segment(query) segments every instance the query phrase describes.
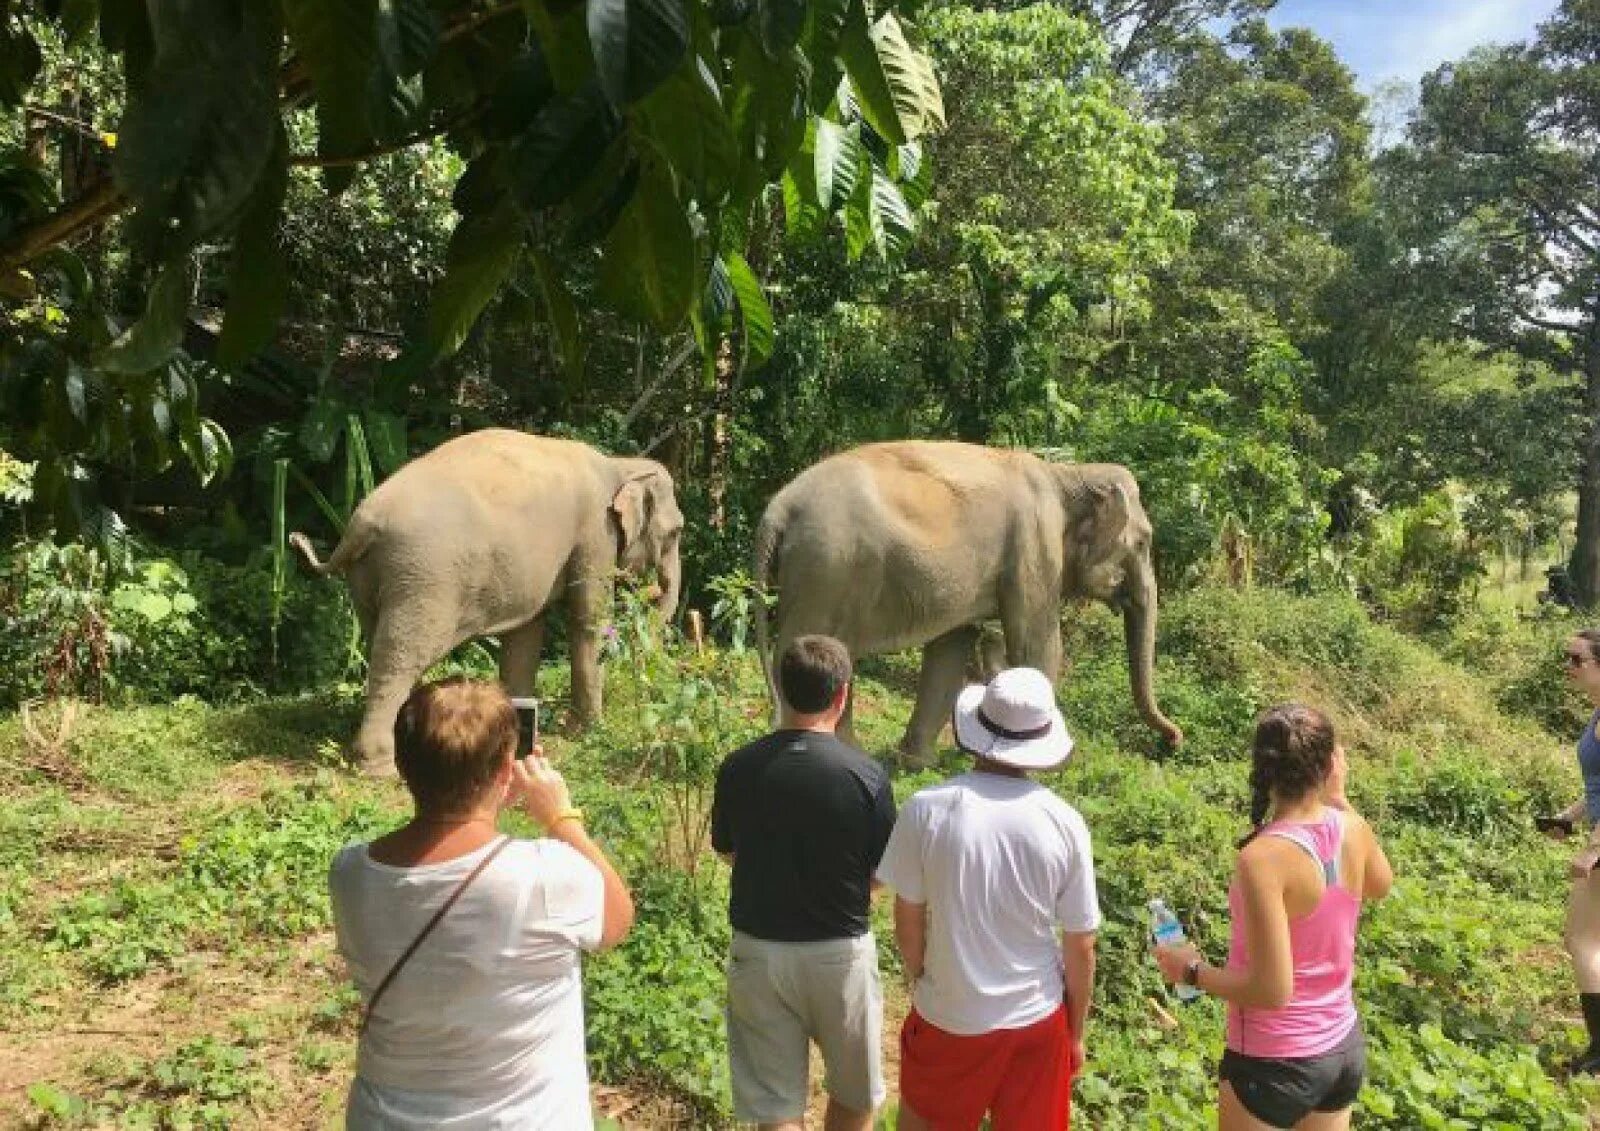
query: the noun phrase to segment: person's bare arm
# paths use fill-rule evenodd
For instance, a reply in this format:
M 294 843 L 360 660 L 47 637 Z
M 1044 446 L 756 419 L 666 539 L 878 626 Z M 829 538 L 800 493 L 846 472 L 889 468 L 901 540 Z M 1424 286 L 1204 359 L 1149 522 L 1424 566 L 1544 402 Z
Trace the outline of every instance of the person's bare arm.
M 579 818 L 561 816 L 573 809 L 565 781 L 544 757 L 542 748 L 536 747 L 526 759 L 513 761 L 513 788 L 527 813 L 545 829 L 547 835 L 568 845 L 595 865 L 601 874 L 603 883 L 602 927 L 598 950 L 606 950 L 620 942 L 629 932 L 634 922 L 635 910 L 630 892 L 602 850 L 591 838 Z
M 1366 856 L 1364 865 L 1362 899 L 1369 901 L 1383 900 L 1392 890 L 1394 879 L 1393 868 L 1375 832 L 1363 818 L 1351 811 L 1347 816 L 1347 820 L 1353 817 L 1366 844 Z
M 897 896 L 894 905 L 894 927 L 896 942 L 902 957 L 902 963 L 908 981 L 915 982 L 922 975 L 925 957 L 926 935 L 926 905 L 911 902 Z
M 602 875 L 604 890 L 601 937 L 597 949 L 602 951 L 611 948 L 623 940 L 630 931 L 635 919 L 635 908 L 629 890 L 602 850 L 589 836 L 587 831 L 579 821 L 569 819 L 560 822 L 548 829 L 548 835 L 572 847 L 597 867 Z
M 1066 990 L 1066 1006 L 1074 1040 L 1081 1045 L 1085 1039 L 1086 1028 L 1091 1006 L 1096 967 L 1097 932 L 1062 932 L 1061 947 Z
M 1198 958 L 1201 962 L 1197 984 L 1202 990 L 1231 1003 L 1252 1008 L 1276 1009 L 1287 1004 L 1293 993 L 1293 972 L 1287 912 L 1284 903 L 1284 870 L 1271 854 L 1273 846 L 1258 841 L 1241 853 L 1235 875 L 1243 896 L 1250 961 L 1248 968 L 1237 970 L 1209 966 L 1194 945 L 1156 947 L 1155 956 L 1164 976 L 1173 984 L 1182 981 L 1190 964 Z

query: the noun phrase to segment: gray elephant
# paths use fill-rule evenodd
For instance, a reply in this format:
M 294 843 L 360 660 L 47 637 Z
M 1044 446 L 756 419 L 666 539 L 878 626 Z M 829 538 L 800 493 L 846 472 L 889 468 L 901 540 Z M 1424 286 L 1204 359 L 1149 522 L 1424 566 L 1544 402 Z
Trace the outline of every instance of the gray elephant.
M 799 634 L 824 633 L 840 638 L 856 656 L 922 647 L 923 655 L 915 706 L 899 750 L 909 761 L 924 763 L 949 716 L 986 620 L 1000 621 L 1007 664 L 1035 666 L 1055 680 L 1063 663 L 1059 607 L 1064 598 L 1092 597 L 1122 610 L 1133 697 L 1144 719 L 1172 743 L 1181 743 L 1182 733 L 1156 706 L 1152 678 L 1158 599 L 1150 555 L 1152 529 L 1132 475 L 1122 466 L 1049 463 L 1029 453 L 959 443 L 910 441 L 867 445 L 831 457 L 804 471 L 770 500 L 757 531 L 753 573 L 758 586 L 777 590 L 774 624 L 757 618 L 757 645 L 766 664 Z
M 302 534 L 290 539 L 317 573 L 345 575 L 369 650 L 365 713 L 353 748 L 366 770 L 384 774 L 392 770 L 394 722 L 400 707 L 426 669 L 459 643 L 480 635 L 497 635 L 501 646 L 500 675 L 512 696 L 533 694 L 547 607 L 561 600 L 568 610 L 574 713 L 589 722 L 601 712 L 600 631 L 609 610 L 615 570 L 639 577 L 654 568 L 661 590 L 658 605 L 670 615 L 682 589 L 679 543 L 683 522 L 668 470 L 652 460 L 608 457 L 581 443 L 491 428 L 454 439 L 399 469 L 358 506 L 338 546 L 324 565 Z

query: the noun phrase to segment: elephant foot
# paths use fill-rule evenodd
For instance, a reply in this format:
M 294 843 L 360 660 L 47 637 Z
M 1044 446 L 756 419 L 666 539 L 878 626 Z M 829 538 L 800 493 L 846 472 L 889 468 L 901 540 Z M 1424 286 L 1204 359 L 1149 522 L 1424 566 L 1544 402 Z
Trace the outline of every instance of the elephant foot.
M 929 769 L 937 765 L 937 758 L 932 750 L 915 750 L 899 747 L 895 751 L 897 763 L 908 770 L 919 771 Z
M 392 757 L 362 758 L 356 765 L 363 776 L 374 778 L 393 778 L 398 777 L 398 771 Z

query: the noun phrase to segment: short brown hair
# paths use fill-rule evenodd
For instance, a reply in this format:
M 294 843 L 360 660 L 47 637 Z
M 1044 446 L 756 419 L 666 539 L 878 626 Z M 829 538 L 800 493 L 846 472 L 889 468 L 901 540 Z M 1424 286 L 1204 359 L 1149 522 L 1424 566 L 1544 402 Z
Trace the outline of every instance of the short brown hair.
M 451 813 L 475 806 L 515 748 L 517 729 L 515 709 L 500 684 L 457 676 L 417 686 L 400 710 L 395 727 L 395 759 L 397 769 L 420 810 Z
M 796 638 L 784 651 L 779 662 L 779 689 L 785 703 L 794 711 L 811 714 L 826 710 L 841 689 L 850 682 L 852 674 L 851 660 L 845 645 L 836 639 L 825 635 L 807 635 Z

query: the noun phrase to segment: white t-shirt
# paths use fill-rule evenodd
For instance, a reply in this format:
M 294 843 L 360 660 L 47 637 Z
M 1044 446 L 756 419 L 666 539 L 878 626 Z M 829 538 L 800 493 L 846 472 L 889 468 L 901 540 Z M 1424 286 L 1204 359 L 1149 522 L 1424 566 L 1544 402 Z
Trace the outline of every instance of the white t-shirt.
M 579 951 L 598 947 L 602 931 L 603 881 L 598 869 L 568 845 L 549 839 L 511 842 L 479 876 L 407 962 L 385 993 L 359 1046 L 357 1075 L 346 1112 L 350 1131 L 422 1131 L 428 1129 L 551 1131 L 589 1131 L 592 1127 L 585 1053 Z M 365 1001 L 449 894 L 493 846 L 446 862 L 412 867 L 388 866 L 370 859 L 365 843 L 349 845 L 337 854 L 330 869 L 330 890 L 339 949 Z
M 913 996 L 918 1014 L 937 1027 L 962 1036 L 1027 1026 L 1043 1019 L 1064 1003 L 1064 984 L 1058 933 L 1096 931 L 1100 922 L 1089 832 L 1078 812 L 1042 785 L 1026 779 L 973 771 L 915 794 L 901 810 L 876 875 L 903 899 L 928 906 L 924 969 Z

